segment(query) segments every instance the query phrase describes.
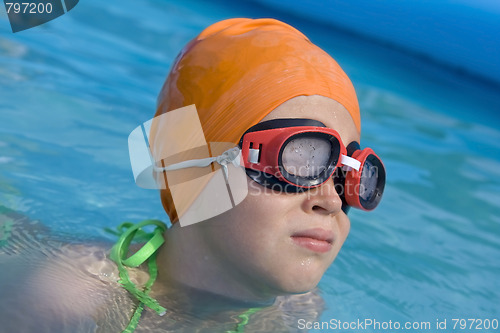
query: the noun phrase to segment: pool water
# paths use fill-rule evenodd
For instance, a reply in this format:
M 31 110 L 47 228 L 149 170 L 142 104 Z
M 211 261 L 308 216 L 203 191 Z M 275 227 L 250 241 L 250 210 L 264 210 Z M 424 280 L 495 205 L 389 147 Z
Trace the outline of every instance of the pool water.
M 414 56 L 329 27 L 261 7 L 218 1 L 207 3 L 200 0 L 176 1 L 121 1 L 117 3 L 85 0 L 69 13 L 45 25 L 16 34 L 10 32 L 6 15 L 0 16 L 0 194 L 0 204 L 48 226 L 54 234 L 76 234 L 82 238 L 95 236 L 115 240 L 103 228 L 116 226 L 124 220 L 137 221 L 147 218 L 166 219 L 157 192 L 135 187 L 128 156 L 127 138 L 131 130 L 154 115 L 156 98 L 175 56 L 184 45 L 207 25 L 228 17 L 276 17 L 295 26 L 334 57 L 352 79 L 358 95 L 362 112 L 362 143 L 371 146 L 384 160 L 387 171 L 387 185 L 382 204 L 372 213 L 351 210 L 351 233 L 338 258 L 320 282 L 319 291 L 325 301 L 325 309 L 320 320 L 356 321 L 370 318 L 378 321 L 431 322 L 447 319 L 449 330 L 453 318 L 500 319 L 500 118 L 499 87 L 465 74 L 451 71 Z M 377 331 L 372 327 L 363 331 Z

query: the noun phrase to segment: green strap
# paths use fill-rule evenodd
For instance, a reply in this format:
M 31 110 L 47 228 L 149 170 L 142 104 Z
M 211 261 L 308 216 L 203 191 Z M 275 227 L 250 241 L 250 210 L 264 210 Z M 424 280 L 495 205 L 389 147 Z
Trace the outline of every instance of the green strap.
M 116 262 L 119 272 L 120 278 L 119 283 L 136 298 L 140 301 L 127 327 L 121 333 L 132 333 L 136 329 L 145 306 L 150 308 L 162 316 L 168 311 L 163 307 L 154 299 L 148 295 L 157 277 L 158 271 L 156 260 L 157 251 L 164 242 L 163 234 L 166 229 L 166 225 L 162 222 L 158 220 L 145 220 L 137 224 L 125 222 L 118 226 L 116 231 L 107 230 L 112 233 L 120 236 L 118 241 L 111 250 L 110 258 Z M 137 286 L 131 281 L 126 267 L 137 267 L 148 260 L 149 279 L 143 287 L 143 290 L 139 290 Z M 251 315 L 262 309 L 258 308 L 251 308 L 238 316 L 241 320 L 236 326 L 235 330 L 229 331 L 225 333 L 243 333 Z M 130 244 L 134 238 L 149 239 L 143 247 L 134 254 L 127 258 Z M 151 225 L 157 226 L 152 233 L 143 232 L 142 228 Z
M 153 237 L 136 253 L 123 261 L 123 264 L 130 267 L 137 267 L 142 264 L 145 260 L 153 255 L 164 242 L 164 240 L 161 229 L 157 228 L 154 233 Z
M 245 329 L 245 327 L 248 323 L 251 315 L 261 310 L 263 308 L 259 307 L 255 307 L 257 308 L 250 308 L 246 311 L 238 316 L 241 320 L 236 326 L 235 330 L 231 330 L 225 332 L 227 333 L 244 333 Z
M 129 222 L 122 223 L 117 229 L 121 236 L 111 250 L 110 258 L 117 264 L 120 278 L 119 283 L 136 298 L 140 301 L 128 325 L 123 332 L 133 332 L 137 326 L 142 312 L 145 306 L 150 308 L 162 316 L 166 313 L 166 309 L 160 305 L 157 301 L 148 295 L 157 277 L 156 253 L 159 248 L 164 242 L 162 234 L 166 229 L 165 224 L 158 220 L 146 220 L 134 225 Z M 126 267 L 137 267 L 148 260 L 149 279 L 141 290 L 131 281 Z M 142 238 L 149 235 L 150 240 L 140 249 L 133 255 L 127 258 L 130 244 L 138 233 Z M 147 234 L 141 229 L 150 225 L 157 226 L 152 234 Z

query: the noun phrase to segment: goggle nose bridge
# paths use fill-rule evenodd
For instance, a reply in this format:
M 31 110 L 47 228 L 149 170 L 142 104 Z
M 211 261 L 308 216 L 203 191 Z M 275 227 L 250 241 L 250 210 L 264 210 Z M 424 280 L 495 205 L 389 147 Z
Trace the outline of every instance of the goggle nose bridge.
M 342 154 L 341 156 L 340 163 L 342 165 L 342 169 L 345 171 L 350 171 L 353 169 L 357 171 L 359 171 L 361 165 L 361 161 L 358 160 L 352 157 L 345 155 Z

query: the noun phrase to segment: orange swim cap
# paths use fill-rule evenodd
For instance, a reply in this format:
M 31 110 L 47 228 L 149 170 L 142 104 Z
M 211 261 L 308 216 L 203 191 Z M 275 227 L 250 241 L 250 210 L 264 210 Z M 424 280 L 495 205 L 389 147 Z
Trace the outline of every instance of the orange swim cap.
M 302 95 L 319 95 L 331 98 L 344 106 L 351 115 L 359 132 L 360 118 L 358 103 L 354 88 L 350 80 L 334 59 L 321 49 L 309 41 L 301 32 L 282 22 L 272 19 L 255 19 L 237 18 L 222 21 L 209 26 L 187 45 L 176 58 L 166 81 L 159 95 L 156 116 L 195 103 L 207 142 L 231 142 L 237 145 L 242 134 L 250 127 L 262 120 L 265 116 L 282 103 L 294 97 Z M 168 188 L 161 191 L 162 203 L 172 222 L 176 222 L 177 216 L 170 192 Z

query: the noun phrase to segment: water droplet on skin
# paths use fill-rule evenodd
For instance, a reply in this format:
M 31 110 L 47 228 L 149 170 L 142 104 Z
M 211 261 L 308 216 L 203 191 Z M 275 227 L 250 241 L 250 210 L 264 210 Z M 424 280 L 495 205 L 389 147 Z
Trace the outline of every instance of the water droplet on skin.
M 309 266 L 311 263 L 311 259 L 309 258 L 301 261 L 301 266 Z

